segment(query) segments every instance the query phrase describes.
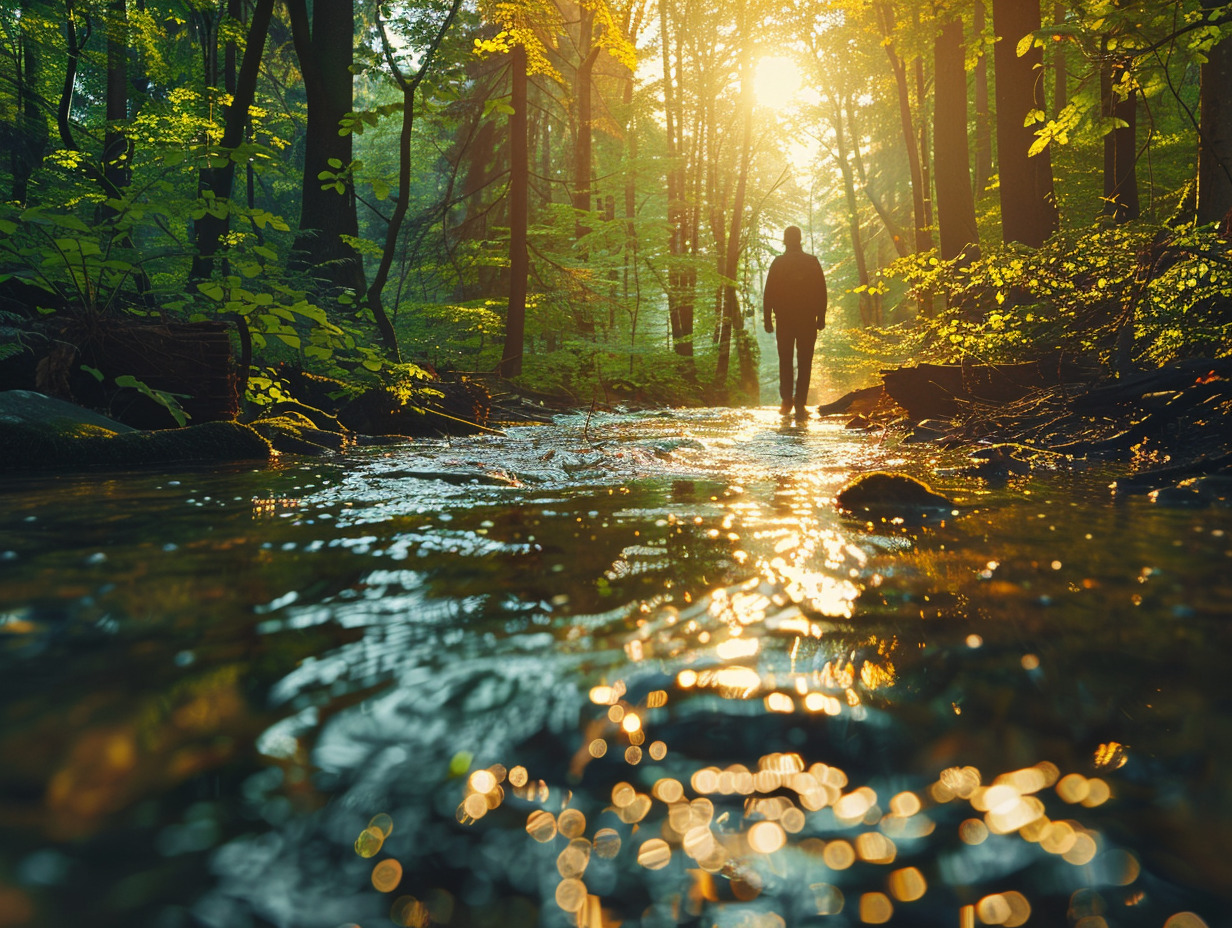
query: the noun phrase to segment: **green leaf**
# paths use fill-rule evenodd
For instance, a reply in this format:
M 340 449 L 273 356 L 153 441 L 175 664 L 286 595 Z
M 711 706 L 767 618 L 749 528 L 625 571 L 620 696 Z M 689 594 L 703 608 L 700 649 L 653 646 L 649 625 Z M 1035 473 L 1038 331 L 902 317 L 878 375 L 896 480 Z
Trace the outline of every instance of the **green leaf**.
M 327 160 L 327 164 L 336 170 L 340 170 L 343 166 L 343 162 L 339 159 L 335 158 L 331 158 Z
M 80 369 L 95 378 L 95 380 L 101 382 L 104 378 L 103 373 L 98 369 L 89 365 L 81 364 Z
M 376 372 L 381 370 L 383 365 L 381 361 L 370 358 L 362 360 L 362 366 L 366 369 L 370 371 Z
M 197 287 L 200 292 L 210 298 L 219 301 L 224 300 L 224 291 L 222 286 L 216 282 L 210 281 L 206 282 L 198 283 Z

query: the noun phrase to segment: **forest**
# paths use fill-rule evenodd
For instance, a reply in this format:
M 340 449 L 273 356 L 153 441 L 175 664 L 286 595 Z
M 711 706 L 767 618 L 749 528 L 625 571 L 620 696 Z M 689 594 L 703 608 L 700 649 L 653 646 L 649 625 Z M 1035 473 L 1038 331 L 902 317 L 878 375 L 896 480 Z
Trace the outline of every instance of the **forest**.
M 578 402 L 751 405 L 761 403 L 760 291 L 785 225 L 798 225 L 827 272 L 832 312 L 818 349 L 824 392 L 843 392 L 893 364 L 1073 360 L 1100 377 L 1227 353 L 1232 344 L 1228 226 L 1232 197 L 1232 5 L 1205 0 L 1091 0 L 1037 4 L 1020 0 L 835 0 L 770 4 L 762 0 L 427 0 L 416 4 L 345 0 L 9 0 L 0 7 L 0 367 L 4 384 L 105 405 L 125 390 L 159 404 L 183 423 L 207 373 L 179 370 L 179 381 L 152 369 L 141 333 L 157 322 L 235 352 L 249 407 L 293 397 L 306 374 L 354 392 L 379 387 L 408 402 L 440 379 L 496 374 L 528 390 Z

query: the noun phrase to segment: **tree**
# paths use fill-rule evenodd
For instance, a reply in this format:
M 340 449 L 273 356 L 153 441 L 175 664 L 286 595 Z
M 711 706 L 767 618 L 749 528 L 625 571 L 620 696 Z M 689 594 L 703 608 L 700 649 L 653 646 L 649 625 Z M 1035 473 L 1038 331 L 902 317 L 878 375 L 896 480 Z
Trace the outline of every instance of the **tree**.
M 1054 192 L 1050 150 L 1046 145 L 1036 155 L 1031 155 L 1036 125 L 1042 120 L 1045 109 L 1042 90 L 1042 53 L 1032 38 L 1041 25 L 1039 0 L 993 0 L 993 24 L 997 37 L 994 54 L 996 126 L 1002 233 L 1005 242 L 1020 242 L 1031 247 L 1040 247 L 1059 228 L 1059 217 Z
M 883 36 L 884 47 L 894 75 L 903 140 L 910 170 L 915 234 L 915 248 L 917 252 L 928 251 L 932 246 L 928 223 L 928 195 L 915 131 L 906 72 L 906 63 L 896 50 L 894 32 L 897 21 L 893 7 L 887 2 L 880 2 L 877 8 Z
M 989 107 L 986 44 L 986 13 L 984 0 L 974 0 L 973 32 L 977 47 L 974 73 L 975 151 L 974 192 L 977 198 L 982 197 L 987 190 L 993 171 L 992 124 Z
M 339 133 L 341 121 L 353 110 L 354 14 L 352 0 L 335 0 L 313 3 L 310 23 L 306 0 L 286 0 L 296 54 L 299 61 L 308 104 L 305 138 L 299 229 L 294 245 L 297 267 L 311 271 L 328 286 L 361 294 L 366 290 L 362 260 L 346 239 L 357 239 L 359 234 L 354 188 L 352 135 Z
M 1199 111 L 1197 190 L 1197 219 L 1200 224 L 1224 222 L 1232 209 L 1232 108 L 1227 104 L 1232 95 L 1232 35 L 1221 39 L 1211 48 L 1201 69 Z M 1203 0 L 1202 5 L 1213 25 L 1224 26 L 1230 19 L 1226 3 L 1215 0 Z
M 1102 114 L 1112 124 L 1104 137 L 1104 171 L 1103 213 L 1118 222 L 1126 222 L 1138 218 L 1140 212 L 1136 168 L 1138 154 L 1136 135 L 1137 113 L 1137 88 L 1132 72 L 1124 61 L 1104 61 L 1100 71 Z
M 14 202 L 25 204 L 29 197 L 29 180 L 41 162 L 49 139 L 49 130 L 39 89 L 43 74 L 43 56 L 39 44 L 32 35 L 31 20 L 41 19 L 42 0 L 26 0 L 17 6 L 18 16 L 8 24 L 12 60 L 14 96 L 13 119 L 0 127 L 0 137 L 9 151 L 9 167 L 11 174 L 11 197 Z
M 237 153 L 244 140 L 250 109 L 254 103 L 258 76 L 274 5 L 273 0 L 257 0 L 248 29 L 242 61 L 232 89 L 232 99 L 225 112 L 223 134 L 217 150 L 210 155 L 210 165 L 203 169 L 200 186 L 202 196 L 213 199 L 217 205 L 207 211 L 195 224 L 197 253 L 191 273 L 193 279 L 202 280 L 210 277 L 213 267 L 213 258 L 230 227 L 230 200 L 233 192 Z
M 529 263 L 527 240 L 528 215 L 529 157 L 527 141 L 527 51 L 524 44 L 516 43 L 510 51 L 511 97 L 512 112 L 509 121 L 510 143 L 510 243 L 509 250 L 510 272 L 509 297 L 505 339 L 499 370 L 501 377 L 512 378 L 521 374 L 523 360 L 526 304 Z
M 979 238 L 970 176 L 965 63 L 962 17 L 953 15 L 942 20 L 935 41 L 935 120 L 934 133 L 938 221 L 941 257 L 946 260 L 960 258 L 969 261 L 979 256 Z
M 109 5 L 106 27 L 107 56 L 105 104 L 107 121 L 102 154 L 102 163 L 107 186 L 116 191 L 123 191 L 130 185 L 132 174 L 132 146 L 125 132 L 129 116 L 128 41 L 127 0 L 113 0 Z M 114 211 L 105 207 L 105 213 Z
M 443 21 L 423 53 L 415 73 L 408 78 L 395 57 L 394 50 L 378 11 L 377 21 L 381 38 L 382 48 L 391 76 L 401 92 L 401 124 L 398 146 L 398 185 L 394 211 L 388 223 L 379 263 L 366 296 L 367 302 L 372 311 L 386 349 L 392 358 L 398 361 L 400 354 L 396 332 L 384 308 L 382 293 L 392 267 L 397 241 L 409 207 L 411 171 L 411 141 L 416 93 L 433 62 L 435 55 L 461 6 L 461 0 L 453 0 Z

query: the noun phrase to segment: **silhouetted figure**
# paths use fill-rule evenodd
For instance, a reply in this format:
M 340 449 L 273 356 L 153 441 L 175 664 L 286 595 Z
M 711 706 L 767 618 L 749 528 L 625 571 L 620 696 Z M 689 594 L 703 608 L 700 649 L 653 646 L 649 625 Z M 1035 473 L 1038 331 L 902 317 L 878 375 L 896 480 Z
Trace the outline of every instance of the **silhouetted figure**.
M 763 297 L 765 328 L 767 332 L 774 332 L 777 319 L 777 340 L 780 374 L 781 415 L 786 416 L 793 412 L 797 419 L 808 419 L 806 406 L 813 354 L 817 332 L 825 327 L 827 296 L 825 276 L 819 260 L 802 250 L 802 233 L 798 227 L 790 226 L 784 230 L 783 240 L 786 252 L 773 260 L 767 276 Z M 793 374 L 793 360 L 797 369 Z

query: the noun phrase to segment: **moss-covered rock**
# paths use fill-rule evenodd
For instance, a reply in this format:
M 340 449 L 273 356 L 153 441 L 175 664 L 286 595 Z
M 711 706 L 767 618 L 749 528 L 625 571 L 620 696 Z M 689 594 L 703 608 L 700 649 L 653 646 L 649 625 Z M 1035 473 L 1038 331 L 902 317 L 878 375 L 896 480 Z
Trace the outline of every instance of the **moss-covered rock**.
M 306 417 L 293 411 L 288 411 L 282 415 L 257 419 L 251 423 L 251 427 L 270 442 L 275 450 L 283 453 L 313 455 L 329 454 L 343 450 L 351 440 L 341 432 L 319 429 Z
M 136 431 L 81 408 L 28 391 L 10 391 L 0 394 L 0 472 L 61 471 L 116 468 L 175 463 L 211 463 L 250 460 L 267 460 L 273 451 L 269 441 L 248 426 L 233 422 L 210 422 L 184 428 L 155 431 Z

